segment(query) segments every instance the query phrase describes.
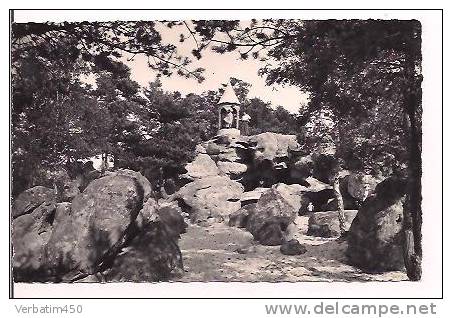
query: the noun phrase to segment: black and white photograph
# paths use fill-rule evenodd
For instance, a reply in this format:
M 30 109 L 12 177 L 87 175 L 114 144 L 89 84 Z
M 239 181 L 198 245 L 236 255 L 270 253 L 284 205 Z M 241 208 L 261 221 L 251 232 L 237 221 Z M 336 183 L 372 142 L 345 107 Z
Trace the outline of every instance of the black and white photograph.
M 57 284 L 162 283 L 202 283 L 221 282 L 263 283 L 302 282 L 355 283 L 385 282 L 388 288 L 402 282 L 423 281 L 423 221 L 430 216 L 423 201 L 424 155 L 423 117 L 426 107 L 423 91 L 424 70 L 423 59 L 424 27 L 418 19 L 332 18 L 279 18 L 268 11 L 267 18 L 229 19 L 194 19 L 188 11 L 185 19 L 136 19 L 62 20 L 59 16 L 43 22 L 25 22 L 14 19 L 20 9 L 11 12 L 10 64 L 11 266 L 13 284 Z

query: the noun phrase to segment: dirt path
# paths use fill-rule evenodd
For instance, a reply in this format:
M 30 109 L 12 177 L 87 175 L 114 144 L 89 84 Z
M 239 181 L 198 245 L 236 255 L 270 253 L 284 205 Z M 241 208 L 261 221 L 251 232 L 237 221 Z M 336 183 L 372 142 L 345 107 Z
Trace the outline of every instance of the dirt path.
M 281 254 L 278 246 L 273 247 L 259 245 L 254 242 L 251 234 L 245 230 L 229 227 L 225 224 L 213 224 L 207 227 L 190 224 L 179 242 L 184 261 L 185 275 L 176 281 L 186 282 L 201 281 L 244 281 L 248 282 L 309 281 L 398 281 L 407 279 L 406 274 L 402 272 L 389 272 L 381 274 L 370 274 L 364 273 L 352 266 L 345 264 L 344 252 L 346 247 L 346 242 L 339 243 L 334 239 L 328 239 L 306 236 L 307 217 L 299 217 L 298 222 L 299 234 L 297 238 L 307 249 L 306 253 L 296 256 L 289 256 Z

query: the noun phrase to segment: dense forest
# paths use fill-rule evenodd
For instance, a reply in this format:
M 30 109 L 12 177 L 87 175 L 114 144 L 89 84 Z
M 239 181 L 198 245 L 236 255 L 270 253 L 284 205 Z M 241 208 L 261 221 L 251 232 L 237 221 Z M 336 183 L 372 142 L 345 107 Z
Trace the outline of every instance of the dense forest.
M 417 21 L 337 20 L 313 21 L 283 20 L 253 20 L 249 21 L 201 21 L 41 23 L 12 24 L 12 196 L 36 185 L 53 186 L 60 170 L 76 175 L 88 159 L 94 156 L 113 159 L 114 169 L 125 168 L 140 172 L 155 186 L 182 173 L 184 166 L 194 158 L 197 145 L 214 137 L 218 129 L 217 104 L 224 89 L 183 95 L 179 92 L 167 91 L 162 87 L 161 77 L 186 77 L 200 82 L 204 80 L 203 68 L 191 69 L 192 59 L 202 59 L 204 54 L 236 53 L 239 60 L 254 59 L 262 62 L 260 73 L 269 84 L 293 85 L 309 95 L 309 101 L 295 115 L 279 105 L 273 105 L 249 94 L 250 84 L 232 76 L 231 82 L 244 112 L 250 115 L 250 134 L 273 132 L 296 135 L 305 155 L 327 148 L 334 149 L 333 162 L 328 163 L 337 174 L 331 178 L 331 184 L 338 184 L 339 171 L 348 170 L 385 178 L 393 174 L 409 176 L 409 198 L 405 214 L 407 231 L 414 234 L 414 246 L 410 257 L 416 268 L 421 254 L 420 239 L 421 113 L 421 26 Z M 131 78 L 131 70 L 123 61 L 137 54 L 147 56 L 149 69 L 157 74 L 156 79 L 143 88 Z M 176 44 L 165 44 L 159 31 L 163 28 L 181 30 L 180 42 L 192 41 L 193 47 L 191 56 L 179 56 Z M 408 275 L 415 279 L 420 275 L 413 268 Z

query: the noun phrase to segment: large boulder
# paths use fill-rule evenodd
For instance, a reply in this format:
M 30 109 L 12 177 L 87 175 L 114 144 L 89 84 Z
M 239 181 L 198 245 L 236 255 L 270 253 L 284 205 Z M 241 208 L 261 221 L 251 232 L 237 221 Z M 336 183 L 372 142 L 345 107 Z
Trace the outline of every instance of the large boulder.
M 190 163 L 189 163 L 184 167 L 187 171 L 186 176 L 190 178 L 197 179 L 212 176 L 216 176 L 220 174 L 220 171 L 215 163 L 208 154 L 201 154 L 203 153 L 197 155 L 195 159 Z
M 139 233 L 124 247 L 120 250 L 118 254 L 112 261 L 111 265 L 102 273 L 107 281 L 132 282 L 148 282 L 166 280 L 183 273 L 182 255 L 177 243 L 178 236 L 184 231 L 186 225 L 179 213 L 177 208 L 172 205 L 165 205 L 154 210 L 149 210 L 149 217 Z
M 402 247 L 403 206 L 405 198 L 406 182 L 404 179 L 391 177 L 378 184 L 375 191 L 376 193 L 370 196 L 365 200 L 351 226 L 347 237 L 348 243 L 348 247 L 346 254 L 350 263 L 365 270 L 370 271 L 403 270 L 404 266 Z
M 237 179 L 243 176 L 244 173 L 246 173 L 248 166 L 245 164 L 237 162 L 222 161 L 218 161 L 217 164 L 218 168 L 222 175 L 226 175 L 230 177 L 232 179 Z
M 185 233 L 188 225 L 186 224 L 182 215 L 182 209 L 178 206 L 176 202 L 169 203 L 163 203 L 159 205 L 156 211 L 158 215 L 160 220 L 165 228 L 167 233 L 174 238 L 180 238 L 180 234 Z
M 230 214 L 241 208 L 240 198 L 244 190 L 241 184 L 232 180 L 225 176 L 212 176 L 199 179 L 187 184 L 174 194 L 173 199 L 180 201 L 185 212 L 189 213 L 192 222 L 202 222 L 207 220 L 207 218 L 225 218 Z
M 229 215 L 229 219 L 228 224 L 229 226 L 234 227 L 245 228 L 247 225 L 249 216 L 253 213 L 255 212 L 256 207 L 256 203 L 252 203 L 244 206 L 238 210 Z
M 275 161 L 276 158 L 288 158 L 291 150 L 297 150 L 299 146 L 296 135 L 286 135 L 270 132 L 267 132 L 249 137 L 249 143 L 255 143 L 255 148 L 256 150 L 254 155 L 255 161 L 260 162 L 265 161 L 263 160 Z
M 136 184 L 138 188 L 142 189 L 143 193 L 143 202 L 146 202 L 153 194 L 153 190 L 151 184 L 147 178 L 139 172 L 127 169 L 119 169 L 112 172 L 107 172 L 106 175 L 119 176 L 125 176 L 133 179 Z
M 54 229 L 46 246 L 46 261 L 49 268 L 60 271 L 56 275 L 60 275 L 64 272 L 64 280 L 71 280 L 80 275 L 87 275 L 95 273 L 98 269 L 111 261 L 128 239 L 132 238 L 136 233 L 135 221 L 142 206 L 144 197 L 149 194 L 150 184 L 143 185 L 145 179 L 138 177 L 131 171 L 120 171 L 92 181 L 84 191 L 73 200 L 69 214 L 55 216 L 58 224 Z
M 326 212 L 316 212 L 311 214 L 308 221 L 308 228 L 307 235 L 321 237 L 337 237 L 341 235 L 340 231 L 338 215 L 338 211 L 330 211 Z M 353 220 L 357 214 L 357 210 L 344 210 L 345 222 L 345 230 L 347 231 L 350 227 Z
M 61 170 L 57 172 L 59 173 L 55 173 L 54 184 L 56 191 L 57 200 L 61 202 L 71 202 L 74 197 L 80 193 L 80 184 L 79 180 L 71 179 L 67 171 Z
M 318 192 L 323 190 L 332 189 L 332 186 L 317 179 L 313 177 L 309 177 L 305 179 L 305 180 L 307 184 L 304 189 L 305 192 Z
M 40 281 L 46 274 L 42 272 L 43 266 L 43 262 L 44 248 L 50 238 L 52 227 L 56 214 L 57 207 L 55 202 L 44 202 L 38 207 L 34 209 L 31 213 L 23 214 L 14 219 L 12 223 L 13 264 L 15 281 L 24 281 L 33 280 Z
M 340 179 L 340 189 L 343 199 L 345 209 L 357 209 L 368 196 L 373 193 L 379 181 L 380 180 L 372 176 L 361 173 L 351 173 Z
M 301 198 L 302 194 L 304 191 L 304 187 L 298 184 L 294 184 L 288 185 L 283 183 L 279 183 L 275 185 L 272 188 L 276 189 L 282 196 L 293 208 L 298 213 L 301 207 Z
M 178 207 L 173 204 L 159 204 L 152 198 L 153 194 L 149 181 L 140 174 L 129 170 L 118 170 L 91 182 L 84 191 L 76 196 L 71 203 L 44 202 L 32 210 L 25 203 L 16 207 L 28 212 L 16 217 L 13 222 L 13 261 L 15 281 L 24 281 L 29 282 L 44 281 L 71 282 L 85 279 L 89 281 L 103 273 L 107 279 L 114 280 L 151 281 L 165 279 L 182 270 L 182 260 L 177 241 L 186 226 Z M 119 273 L 114 270 L 119 268 Z
M 56 194 L 54 189 L 49 188 L 42 186 L 36 186 L 21 193 L 17 197 L 13 202 L 12 207 L 12 217 L 15 218 L 32 212 L 39 206 L 45 202 L 50 202 L 56 200 Z
M 253 235 L 255 240 L 259 241 L 262 245 L 280 245 L 284 239 L 284 234 L 289 224 L 293 222 L 297 216 L 297 212 L 293 206 L 284 198 L 278 190 L 272 188 L 263 194 L 257 203 L 256 202 L 255 212 L 249 216 L 246 228 Z

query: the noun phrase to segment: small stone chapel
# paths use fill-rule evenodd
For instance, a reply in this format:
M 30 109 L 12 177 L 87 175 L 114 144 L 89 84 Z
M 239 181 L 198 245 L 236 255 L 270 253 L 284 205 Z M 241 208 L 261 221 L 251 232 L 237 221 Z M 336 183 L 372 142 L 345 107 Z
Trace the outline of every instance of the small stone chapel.
M 225 134 L 230 135 L 240 135 L 239 125 L 240 119 L 240 103 L 230 83 L 228 83 L 222 96 L 218 103 L 218 115 L 219 131 L 219 135 Z

